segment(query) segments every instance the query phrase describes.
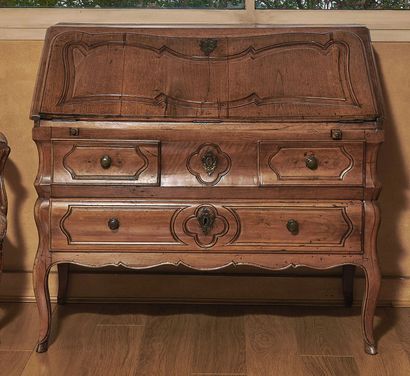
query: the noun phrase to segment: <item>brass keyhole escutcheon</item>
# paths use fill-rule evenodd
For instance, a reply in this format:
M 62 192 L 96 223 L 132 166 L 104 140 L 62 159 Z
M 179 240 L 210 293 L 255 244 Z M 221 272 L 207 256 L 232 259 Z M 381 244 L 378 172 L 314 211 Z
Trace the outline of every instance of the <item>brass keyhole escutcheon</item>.
M 198 211 L 197 218 L 198 222 L 204 234 L 207 235 L 209 234 L 213 227 L 215 219 L 215 214 L 208 208 L 202 208 Z
M 100 160 L 100 164 L 102 168 L 107 169 L 111 167 L 112 161 L 111 157 L 108 155 L 103 155 Z
M 289 232 L 293 235 L 297 235 L 299 231 L 299 225 L 297 221 L 293 219 L 289 219 L 286 226 Z
M 210 150 L 209 149 L 202 157 L 202 164 L 208 176 L 211 176 L 214 172 L 217 166 L 218 160 L 217 156 Z
M 313 155 L 310 155 L 306 157 L 305 161 L 306 167 L 312 170 L 316 170 L 318 167 L 318 162 L 317 158 Z

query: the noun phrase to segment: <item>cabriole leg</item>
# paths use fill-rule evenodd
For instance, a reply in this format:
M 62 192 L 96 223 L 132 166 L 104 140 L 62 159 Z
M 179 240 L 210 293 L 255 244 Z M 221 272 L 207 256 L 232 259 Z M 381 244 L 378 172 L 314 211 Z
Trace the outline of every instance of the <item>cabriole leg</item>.
M 51 307 L 48 284 L 49 267 L 40 260 L 36 259 L 33 272 L 34 284 L 34 291 L 39 312 L 40 328 L 39 338 L 37 347 L 36 352 L 43 352 L 47 351 L 48 345 L 48 340 L 50 332 L 51 320 Z
M 373 326 L 375 311 L 381 283 L 381 277 L 379 268 L 377 263 L 375 262 L 364 266 L 366 281 L 366 285 L 362 313 L 362 324 L 363 328 L 365 349 L 366 353 L 373 355 L 377 354 L 377 348 L 373 333 Z
M 39 352 L 43 352 L 47 351 L 51 322 L 51 307 L 48 283 L 48 278 L 51 265 L 51 257 L 48 246 L 49 232 L 49 200 L 38 199 L 35 208 L 35 217 L 39 235 L 39 244 L 34 265 L 33 274 L 33 286 L 39 313 L 40 326 L 38 343 L 36 351 Z
M 377 354 L 377 350 L 373 332 L 373 324 L 376 306 L 381 284 L 381 275 L 378 263 L 377 254 L 377 235 L 380 222 L 380 216 L 378 207 L 375 202 L 364 202 L 365 216 L 366 220 L 365 225 L 364 259 L 361 266 L 365 273 L 365 280 L 366 284 L 362 310 L 362 323 L 365 349 L 366 353 L 373 355 Z

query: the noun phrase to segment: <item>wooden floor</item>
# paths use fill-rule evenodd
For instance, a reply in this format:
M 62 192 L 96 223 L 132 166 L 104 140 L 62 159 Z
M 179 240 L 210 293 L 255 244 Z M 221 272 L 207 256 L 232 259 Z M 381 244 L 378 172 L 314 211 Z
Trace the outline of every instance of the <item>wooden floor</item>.
M 379 356 L 369 356 L 364 354 L 358 309 L 332 308 L 271 307 L 111 304 L 72 304 L 54 307 L 52 336 L 49 352 L 37 355 L 34 351 L 38 327 L 37 310 L 34 304 L 1 303 L 0 308 L 0 375 L 8 376 L 63 375 L 112 375 L 165 376 L 204 375 L 236 376 L 241 375 L 264 376 L 333 375 L 410 376 L 410 309 L 395 309 L 385 308 L 377 310 L 376 334 L 379 339 Z

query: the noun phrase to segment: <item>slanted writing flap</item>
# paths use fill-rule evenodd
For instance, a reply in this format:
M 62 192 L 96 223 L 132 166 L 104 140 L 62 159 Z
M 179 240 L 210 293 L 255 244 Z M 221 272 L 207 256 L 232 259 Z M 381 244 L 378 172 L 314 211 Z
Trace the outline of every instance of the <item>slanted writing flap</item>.
M 257 29 L 225 28 L 191 29 L 173 29 L 55 26 L 47 35 L 43 60 L 34 101 L 32 116 L 47 118 L 104 118 L 142 120 L 205 120 L 210 119 L 239 121 L 246 120 L 320 120 L 324 121 L 345 120 L 374 120 L 380 116 L 380 94 L 367 31 L 363 28 L 297 28 L 293 29 L 269 28 Z

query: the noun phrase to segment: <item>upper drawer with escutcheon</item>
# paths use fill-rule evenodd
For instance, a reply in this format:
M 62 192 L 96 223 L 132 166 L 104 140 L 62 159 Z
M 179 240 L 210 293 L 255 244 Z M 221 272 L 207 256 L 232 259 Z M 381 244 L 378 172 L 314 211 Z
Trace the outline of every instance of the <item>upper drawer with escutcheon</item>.
M 58 141 L 53 141 L 52 147 L 53 169 L 53 182 L 58 183 L 85 184 L 118 184 L 147 185 L 159 185 L 159 172 L 160 154 L 159 143 L 154 141 L 99 141 L 84 140 L 72 141 L 60 140 Z

